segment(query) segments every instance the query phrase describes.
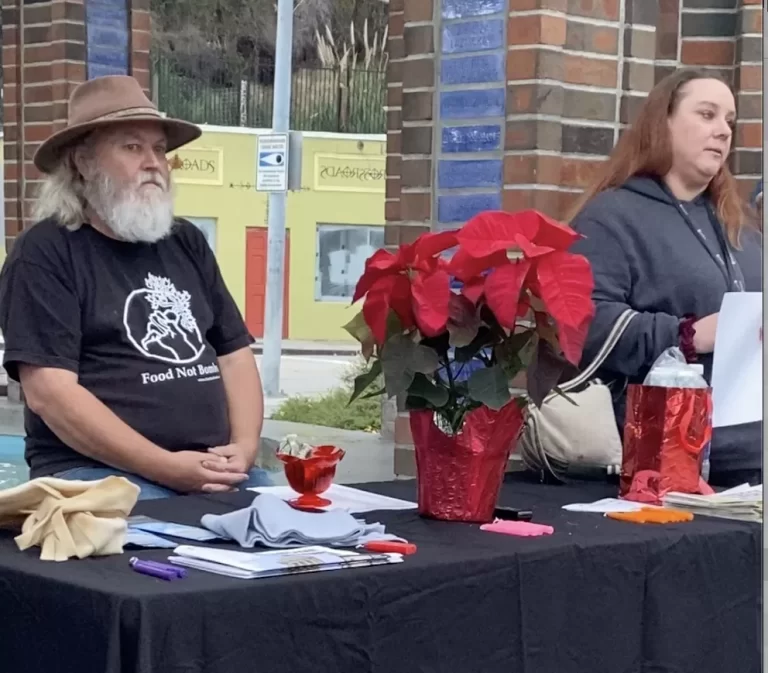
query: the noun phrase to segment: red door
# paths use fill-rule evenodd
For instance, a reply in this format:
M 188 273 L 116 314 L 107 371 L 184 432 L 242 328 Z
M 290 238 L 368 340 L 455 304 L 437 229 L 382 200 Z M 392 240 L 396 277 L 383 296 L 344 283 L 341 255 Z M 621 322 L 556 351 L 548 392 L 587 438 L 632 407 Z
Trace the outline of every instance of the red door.
M 254 338 L 262 338 L 264 334 L 264 320 L 266 285 L 267 259 L 267 229 L 263 227 L 247 228 L 246 254 L 245 311 L 245 320 L 251 334 Z M 283 339 L 288 337 L 289 312 L 290 244 L 289 231 L 286 229 L 283 301 Z

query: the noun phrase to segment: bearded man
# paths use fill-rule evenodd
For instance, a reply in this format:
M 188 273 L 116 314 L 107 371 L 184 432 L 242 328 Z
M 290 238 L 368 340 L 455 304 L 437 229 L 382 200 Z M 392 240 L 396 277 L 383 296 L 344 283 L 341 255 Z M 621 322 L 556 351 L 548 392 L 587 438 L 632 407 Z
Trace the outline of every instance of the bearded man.
M 0 323 L 5 339 L 4 365 L 10 377 L 21 384 L 25 401 L 25 454 L 32 478 L 48 476 L 89 481 L 117 474 L 139 485 L 143 500 L 193 492 L 215 492 L 269 483 L 267 473 L 254 467 L 263 419 L 263 399 L 259 374 L 250 348 L 251 338 L 202 233 L 191 223 L 173 218 L 173 199 L 166 153 L 196 139 L 202 131 L 195 125 L 163 117 L 130 76 L 97 77 L 77 87 L 70 98 L 68 126 L 41 144 L 33 161 L 46 176 L 36 203 L 36 224 L 17 239 L 0 274 Z

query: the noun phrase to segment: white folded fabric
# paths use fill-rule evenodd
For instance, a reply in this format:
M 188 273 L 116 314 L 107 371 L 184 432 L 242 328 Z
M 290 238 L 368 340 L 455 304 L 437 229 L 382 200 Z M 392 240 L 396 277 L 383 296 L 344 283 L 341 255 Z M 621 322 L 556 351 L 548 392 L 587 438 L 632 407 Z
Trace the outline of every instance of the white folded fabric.
M 319 513 L 313 513 L 296 510 L 283 500 L 273 495 L 263 494 L 256 497 L 250 507 L 238 510 L 222 515 L 204 515 L 201 520 L 202 526 L 222 537 L 236 541 L 244 548 L 251 548 L 258 544 L 272 548 L 286 548 L 313 545 L 324 545 L 338 547 L 354 547 L 369 541 L 378 540 L 404 541 L 400 538 L 386 533 L 384 525 L 377 523 L 369 524 L 343 511 L 335 510 Z

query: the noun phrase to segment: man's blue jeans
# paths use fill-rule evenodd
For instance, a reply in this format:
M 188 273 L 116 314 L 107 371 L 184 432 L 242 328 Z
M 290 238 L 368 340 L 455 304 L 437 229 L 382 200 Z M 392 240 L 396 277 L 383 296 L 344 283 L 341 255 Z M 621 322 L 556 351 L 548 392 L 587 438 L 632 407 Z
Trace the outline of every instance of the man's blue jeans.
M 175 491 L 144 479 L 137 475 L 108 467 L 82 467 L 69 470 L 53 475 L 57 478 L 71 480 L 95 481 L 111 476 L 122 476 L 141 488 L 138 500 L 145 500 L 165 498 L 182 495 Z M 273 485 L 270 475 L 264 470 L 259 468 L 253 468 L 249 473 L 248 480 L 238 485 L 241 490 L 253 487 Z

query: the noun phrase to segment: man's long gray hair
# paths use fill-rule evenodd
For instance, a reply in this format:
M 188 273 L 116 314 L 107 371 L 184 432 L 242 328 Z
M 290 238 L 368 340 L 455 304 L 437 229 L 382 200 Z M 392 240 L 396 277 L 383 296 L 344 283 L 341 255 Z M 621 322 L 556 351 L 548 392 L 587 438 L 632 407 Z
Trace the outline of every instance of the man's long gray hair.
M 38 222 L 48 218 L 54 218 L 63 226 L 71 230 L 77 230 L 85 221 L 85 201 L 83 195 L 83 181 L 74 161 L 75 148 L 70 148 L 62 156 L 58 166 L 53 173 L 46 175 L 39 189 L 33 211 L 34 221 Z

